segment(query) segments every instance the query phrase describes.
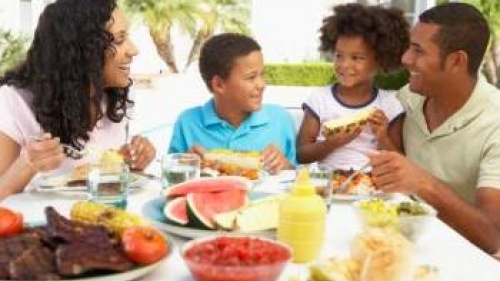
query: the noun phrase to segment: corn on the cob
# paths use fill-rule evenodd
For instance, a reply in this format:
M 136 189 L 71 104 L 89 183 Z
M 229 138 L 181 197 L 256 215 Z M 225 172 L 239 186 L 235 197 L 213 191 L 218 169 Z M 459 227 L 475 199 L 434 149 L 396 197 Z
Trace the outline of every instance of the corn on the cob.
M 120 236 L 128 228 L 134 226 L 146 225 L 147 223 L 140 217 L 134 214 L 110 206 L 89 201 L 81 201 L 73 204 L 70 214 L 71 220 L 77 221 L 83 223 L 95 225 L 102 225 L 110 232 Z

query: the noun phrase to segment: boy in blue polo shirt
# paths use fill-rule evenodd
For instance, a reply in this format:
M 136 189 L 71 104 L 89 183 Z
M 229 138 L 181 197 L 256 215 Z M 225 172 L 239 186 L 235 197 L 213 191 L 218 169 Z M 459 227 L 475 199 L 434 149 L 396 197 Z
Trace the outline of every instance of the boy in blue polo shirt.
M 203 105 L 188 109 L 180 114 L 175 124 L 169 149 L 169 153 L 192 151 L 202 155 L 205 150 L 220 149 L 227 149 L 239 151 L 261 151 L 261 160 L 268 172 L 275 173 L 283 169 L 291 169 L 296 163 L 296 134 L 292 118 L 285 109 L 277 105 L 262 105 L 263 92 L 265 87 L 263 56 L 259 44 L 251 38 L 243 35 L 231 33 L 225 33 L 214 36 L 206 42 L 202 48 L 199 61 L 199 68 L 203 79 L 209 90 L 213 93 L 213 97 Z

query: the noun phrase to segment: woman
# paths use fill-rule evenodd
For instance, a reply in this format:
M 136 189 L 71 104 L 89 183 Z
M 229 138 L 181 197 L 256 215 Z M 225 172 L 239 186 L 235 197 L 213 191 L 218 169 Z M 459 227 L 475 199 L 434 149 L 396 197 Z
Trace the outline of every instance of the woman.
M 4 117 L 0 122 L 0 200 L 15 192 L 21 191 L 35 175 L 42 172 L 51 174 L 67 172 L 75 166 L 85 163 L 87 159 L 73 159 L 64 153 L 62 144 L 81 150 L 89 147 L 110 148 L 119 149 L 133 169 L 143 170 L 154 158 L 157 151 L 147 139 L 136 136 L 127 144 L 128 133 L 126 128 L 133 102 L 129 99 L 130 73 L 130 63 L 138 51 L 128 36 L 128 25 L 121 11 L 116 8 L 115 0 L 58 0 L 46 7 L 41 16 L 25 61 L 0 78 L 0 111 Z

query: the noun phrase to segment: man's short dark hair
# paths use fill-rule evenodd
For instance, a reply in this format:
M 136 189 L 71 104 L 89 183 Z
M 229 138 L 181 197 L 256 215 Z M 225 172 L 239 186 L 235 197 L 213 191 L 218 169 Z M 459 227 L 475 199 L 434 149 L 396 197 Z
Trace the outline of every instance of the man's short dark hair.
M 199 69 L 202 77 L 209 90 L 212 90 L 211 83 L 212 78 L 216 76 L 226 79 L 229 75 L 235 60 L 240 57 L 248 54 L 254 51 L 260 51 L 261 49 L 260 45 L 253 39 L 245 35 L 233 33 L 223 33 L 212 37 L 204 44 L 201 50 L 199 62 Z
M 468 56 L 468 71 L 471 76 L 476 77 L 489 41 L 490 31 L 486 20 L 479 10 L 470 4 L 454 2 L 436 6 L 422 13 L 419 17 L 419 22 L 439 25 L 439 31 L 435 34 L 434 39 L 440 49 L 441 62 L 444 64 L 446 56 L 455 51 L 462 50 L 466 52 Z

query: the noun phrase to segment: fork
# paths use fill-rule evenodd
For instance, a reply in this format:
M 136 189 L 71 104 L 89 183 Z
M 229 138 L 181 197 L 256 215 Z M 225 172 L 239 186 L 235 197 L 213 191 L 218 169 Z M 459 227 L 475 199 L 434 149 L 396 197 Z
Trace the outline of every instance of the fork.
M 86 155 L 88 151 L 86 149 L 80 150 L 78 150 L 72 146 L 71 146 L 67 144 L 59 144 L 62 146 L 64 154 L 73 159 L 77 160 L 82 158 Z M 45 140 L 46 139 L 41 136 L 30 136 L 30 138 L 32 141 L 36 141 L 36 142 Z

